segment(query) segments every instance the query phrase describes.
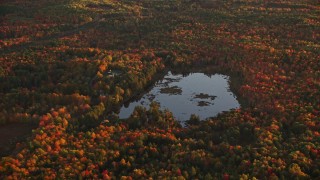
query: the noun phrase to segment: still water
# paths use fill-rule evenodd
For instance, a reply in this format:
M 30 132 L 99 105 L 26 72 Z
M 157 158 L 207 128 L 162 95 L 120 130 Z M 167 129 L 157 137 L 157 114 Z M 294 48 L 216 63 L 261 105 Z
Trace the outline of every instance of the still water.
M 139 105 L 148 108 L 152 101 L 159 102 L 161 109 L 166 109 L 170 110 L 178 121 L 185 121 L 189 119 L 191 114 L 196 114 L 202 119 L 216 116 L 218 113 L 229 110 L 239 108 L 240 105 L 235 96 L 229 89 L 229 76 L 219 74 L 209 75 L 202 73 L 191 73 L 187 75 L 177 74 L 173 74 L 169 71 L 167 75 L 165 75 L 163 79 L 157 82 L 150 91 L 146 92 L 139 100 L 132 102 L 127 106 L 122 106 L 118 117 L 122 119 L 129 117 L 133 111 L 135 107 Z

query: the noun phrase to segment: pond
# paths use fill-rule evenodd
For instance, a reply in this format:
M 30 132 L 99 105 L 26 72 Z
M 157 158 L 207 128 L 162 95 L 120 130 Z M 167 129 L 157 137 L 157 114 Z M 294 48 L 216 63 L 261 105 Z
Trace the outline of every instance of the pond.
M 229 76 L 218 74 L 209 75 L 202 73 L 191 73 L 187 75 L 177 74 L 173 74 L 170 70 L 164 77 L 163 79 L 156 82 L 152 89 L 145 93 L 139 100 L 132 102 L 126 106 L 124 105 L 120 108 L 119 118 L 124 119 L 130 116 L 136 106 L 143 106 L 148 109 L 152 101 L 159 102 L 161 109 L 166 109 L 170 110 L 178 121 L 185 121 L 189 119 L 191 114 L 194 114 L 200 117 L 200 119 L 204 119 L 215 116 L 219 113 L 233 109 L 240 108 L 240 105 L 235 96 L 230 90 L 229 85 Z

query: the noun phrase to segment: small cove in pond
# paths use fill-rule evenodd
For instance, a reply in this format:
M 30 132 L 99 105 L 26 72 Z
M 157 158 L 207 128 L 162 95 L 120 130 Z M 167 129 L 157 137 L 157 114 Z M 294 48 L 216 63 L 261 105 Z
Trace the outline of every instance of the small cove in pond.
M 136 106 L 142 106 L 148 108 L 152 101 L 158 102 L 162 110 L 166 109 L 170 110 L 178 121 L 185 121 L 189 119 L 191 114 L 194 114 L 200 117 L 200 119 L 204 119 L 215 116 L 219 113 L 241 107 L 235 96 L 230 90 L 229 85 L 229 76 L 219 74 L 207 75 L 203 73 L 191 73 L 185 76 L 181 74 L 173 74 L 169 71 L 162 80 L 158 81 L 152 88 L 152 89 L 144 94 L 139 100 L 132 102 L 127 106 L 122 106 L 118 117 L 122 119 L 130 117 L 131 114 Z

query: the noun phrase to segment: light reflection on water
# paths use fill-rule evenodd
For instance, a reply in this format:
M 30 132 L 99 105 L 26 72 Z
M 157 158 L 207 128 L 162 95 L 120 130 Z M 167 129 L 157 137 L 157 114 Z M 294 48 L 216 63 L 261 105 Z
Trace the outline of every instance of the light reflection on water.
M 217 74 L 209 76 L 202 73 L 192 73 L 186 76 L 180 74 L 174 75 L 169 71 L 162 80 L 158 81 L 150 91 L 143 95 L 140 100 L 130 103 L 128 107 L 122 106 L 120 110 L 119 117 L 120 119 L 128 118 L 131 114 L 136 106 L 140 105 L 145 107 L 148 109 L 152 101 L 155 101 L 159 103 L 162 109 L 166 109 L 170 110 L 178 121 L 184 121 L 189 119 L 191 114 L 196 114 L 202 119 L 216 116 L 218 113 L 229 110 L 239 108 L 240 105 L 235 96 L 229 89 L 229 77 L 225 75 Z

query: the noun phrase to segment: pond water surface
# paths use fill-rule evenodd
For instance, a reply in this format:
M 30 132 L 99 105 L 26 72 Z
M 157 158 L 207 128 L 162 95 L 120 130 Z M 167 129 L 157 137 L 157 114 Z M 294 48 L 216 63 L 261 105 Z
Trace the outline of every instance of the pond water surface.
M 223 75 L 221 74 L 207 75 L 203 73 L 191 73 L 185 76 L 181 74 L 173 74 L 169 71 L 164 77 L 164 78 L 156 83 L 150 91 L 146 92 L 139 100 L 132 102 L 127 106 L 122 106 L 118 117 L 122 119 L 129 117 L 133 111 L 135 107 L 139 105 L 148 108 L 152 101 L 158 102 L 162 110 L 166 109 L 170 110 L 178 121 L 185 121 L 189 119 L 191 114 L 196 114 L 202 119 L 215 116 L 219 113 L 241 107 L 235 96 L 230 90 L 229 85 L 229 76 Z

